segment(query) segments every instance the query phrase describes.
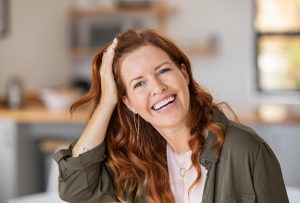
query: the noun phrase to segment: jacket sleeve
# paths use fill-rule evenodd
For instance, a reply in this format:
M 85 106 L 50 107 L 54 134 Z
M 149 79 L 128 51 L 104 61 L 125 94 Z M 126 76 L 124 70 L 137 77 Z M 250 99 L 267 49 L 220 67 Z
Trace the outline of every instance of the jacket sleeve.
M 281 169 L 278 161 L 270 147 L 264 142 L 260 150 L 254 170 L 254 188 L 256 193 L 257 203 L 289 203 L 285 186 L 282 175 Z
M 106 156 L 105 151 L 105 147 L 104 143 L 82 154 L 77 157 L 72 157 L 72 149 L 75 144 L 75 142 L 67 149 L 63 149 L 55 153 L 54 156 L 55 161 L 58 163 L 59 169 L 59 175 L 58 179 L 59 183 L 59 194 L 61 199 L 69 202 L 76 203 L 83 202 L 87 203 L 100 202 L 115 202 L 117 201 L 115 196 L 113 182 L 111 177 L 104 163 Z

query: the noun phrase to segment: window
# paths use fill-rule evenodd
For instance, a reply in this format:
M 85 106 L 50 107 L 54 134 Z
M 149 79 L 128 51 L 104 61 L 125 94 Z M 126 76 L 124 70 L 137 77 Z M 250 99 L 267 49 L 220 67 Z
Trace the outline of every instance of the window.
M 257 79 L 258 89 L 263 92 L 300 92 L 300 0 L 256 0 L 255 30 L 256 34 L 256 55 Z

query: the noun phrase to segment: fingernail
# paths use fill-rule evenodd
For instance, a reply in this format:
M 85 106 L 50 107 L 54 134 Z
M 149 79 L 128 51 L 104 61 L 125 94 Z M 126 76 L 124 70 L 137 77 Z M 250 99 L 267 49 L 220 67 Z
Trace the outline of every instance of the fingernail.
M 114 37 L 113 43 L 116 43 L 117 41 L 116 37 L 115 39 Z

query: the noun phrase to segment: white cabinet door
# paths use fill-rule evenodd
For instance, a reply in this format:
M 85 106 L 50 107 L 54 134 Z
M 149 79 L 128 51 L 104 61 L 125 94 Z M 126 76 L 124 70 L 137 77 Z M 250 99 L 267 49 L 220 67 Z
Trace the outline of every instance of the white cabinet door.
M 17 125 L 14 121 L 6 120 L 0 120 L 0 203 L 6 203 L 9 198 L 15 196 L 16 194 L 16 169 L 17 171 L 16 164 L 16 155 L 17 151 L 14 149 L 16 149 L 17 141 L 16 142 L 17 136 Z
M 34 193 L 43 191 L 42 183 L 44 178 L 42 172 L 41 164 L 42 160 L 41 158 L 42 156 L 39 151 L 38 144 L 31 138 L 30 133 L 26 124 L 19 124 L 11 120 L 0 120 L 0 203 L 6 203 L 8 199 L 16 197 Z

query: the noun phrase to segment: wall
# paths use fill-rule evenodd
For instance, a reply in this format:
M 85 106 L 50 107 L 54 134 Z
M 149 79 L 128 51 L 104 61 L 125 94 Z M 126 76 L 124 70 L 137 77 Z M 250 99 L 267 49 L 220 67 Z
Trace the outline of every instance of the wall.
M 66 38 L 66 32 L 68 28 L 67 19 L 66 7 L 69 1 L 53 0 L 28 0 L 24 1 L 14 0 L 10 0 L 10 29 L 8 35 L 0 38 L 0 95 L 4 94 L 4 87 L 7 81 L 11 76 L 16 74 L 22 77 L 28 90 L 42 86 L 67 83 L 71 75 L 70 59 L 68 57 L 68 48 Z
M 174 16 L 169 20 L 168 33 L 178 41 L 195 40 L 204 38 L 212 34 L 218 36 L 219 48 L 218 56 L 209 58 L 192 58 L 193 71 L 197 80 L 209 90 L 210 90 L 218 101 L 226 101 L 241 113 L 246 113 L 251 112 L 256 105 L 265 103 L 282 104 L 300 104 L 300 95 L 264 95 L 260 94 L 256 91 L 255 76 L 255 42 L 253 26 L 254 8 L 254 2 L 250 0 L 243 1 L 233 0 L 220 1 L 216 0 L 188 0 L 184 1 L 178 0 L 169 0 L 170 3 L 175 3 L 176 5 L 178 16 Z
M 167 31 L 176 41 L 191 41 L 205 38 L 211 34 L 215 34 L 219 40 L 219 51 L 217 57 L 205 58 L 191 58 L 195 78 L 209 90 L 213 93 L 216 99 L 228 101 L 234 108 L 239 110 L 239 114 L 250 112 L 255 105 L 263 103 L 300 103 L 299 96 L 259 95 L 255 89 L 254 41 L 253 22 L 253 1 L 247 0 L 243 1 L 233 0 L 220 1 L 214 0 L 167 0 L 177 7 L 177 16 L 170 16 Z M 11 28 L 8 36 L 0 39 L 0 95 L 4 90 L 4 85 L 9 76 L 13 74 L 21 74 L 25 81 L 28 89 L 49 85 L 60 84 L 68 82 L 73 73 L 68 52 L 67 38 L 68 22 L 66 10 L 69 0 L 10 0 L 11 6 Z M 288 155 L 290 152 L 288 146 L 294 146 L 291 150 L 295 150 L 297 146 L 284 143 L 285 151 L 275 149 L 283 163 L 283 169 L 293 174 L 297 173 L 290 170 L 299 169 L 298 165 L 289 169 L 292 159 L 283 160 L 281 154 Z M 288 130 L 281 134 L 295 135 L 295 131 L 289 132 Z M 291 144 L 297 143 L 292 139 L 284 139 Z M 293 180 L 292 176 L 286 176 L 289 181 Z
M 300 96 L 290 95 L 286 96 L 276 95 L 262 95 L 257 93 L 255 82 L 254 43 L 253 20 L 253 1 L 248 0 L 244 1 L 228 0 L 222 2 L 215 0 L 167 0 L 177 8 L 177 14 L 169 17 L 167 31 L 176 41 L 190 43 L 207 37 L 212 34 L 218 37 L 219 51 L 217 56 L 208 58 L 204 57 L 196 58 L 191 57 L 195 78 L 211 92 L 218 101 L 226 101 L 239 111 L 244 113 L 251 112 L 257 104 L 266 103 L 300 103 Z M 71 66 L 71 61 L 68 56 L 67 33 L 69 27 L 66 10 L 69 1 L 51 0 L 29 0 L 25 1 L 11 0 L 11 32 L 6 38 L 0 38 L 0 95 L 3 94 L 5 81 L 13 74 L 22 74 L 28 88 L 35 88 L 42 86 L 65 83 L 69 81 L 75 68 Z M 89 75 L 90 68 L 88 67 L 85 75 Z

